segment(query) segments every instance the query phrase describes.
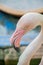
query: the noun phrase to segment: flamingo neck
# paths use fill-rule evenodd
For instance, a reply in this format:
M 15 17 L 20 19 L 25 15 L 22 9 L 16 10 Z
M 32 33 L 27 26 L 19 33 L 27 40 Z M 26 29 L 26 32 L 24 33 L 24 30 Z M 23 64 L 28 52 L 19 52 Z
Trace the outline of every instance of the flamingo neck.
M 42 22 L 43 20 L 41 18 L 43 18 L 42 15 L 41 18 L 39 16 L 37 21 L 33 23 L 33 27 L 31 27 L 32 30 L 34 28 L 39 25 L 41 26 L 41 31 L 38 36 L 27 47 L 22 54 L 19 59 L 19 63 L 17 65 L 28 65 L 27 63 L 30 63 L 31 58 L 34 56 L 38 49 L 40 48 L 43 42 L 43 22 Z M 30 64 L 29 65 L 30 65 Z

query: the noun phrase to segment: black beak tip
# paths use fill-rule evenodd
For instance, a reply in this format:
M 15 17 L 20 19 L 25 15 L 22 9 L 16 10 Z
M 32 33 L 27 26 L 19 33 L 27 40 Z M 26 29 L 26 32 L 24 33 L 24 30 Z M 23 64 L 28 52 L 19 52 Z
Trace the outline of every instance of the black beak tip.
M 14 45 L 14 49 L 18 52 L 20 52 L 20 47 L 15 47 Z

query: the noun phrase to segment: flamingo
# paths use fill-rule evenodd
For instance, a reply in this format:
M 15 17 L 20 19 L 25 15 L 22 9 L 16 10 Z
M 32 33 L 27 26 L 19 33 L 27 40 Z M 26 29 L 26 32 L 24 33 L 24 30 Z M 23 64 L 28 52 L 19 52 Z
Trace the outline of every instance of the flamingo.
M 19 46 L 20 48 L 20 43 L 21 37 L 29 31 L 33 29 L 39 25 L 41 26 L 41 30 L 38 36 L 29 44 L 21 55 L 20 57 L 17 65 L 30 65 L 30 61 L 32 58 L 34 54 L 35 56 L 36 51 L 40 48 L 43 42 L 43 15 L 39 13 L 34 13 L 30 12 L 32 13 L 27 13 L 22 16 L 19 20 L 17 24 L 15 32 L 13 33 L 10 39 L 10 41 L 13 45 L 14 43 L 14 46 L 18 48 Z M 40 62 L 40 65 L 43 65 L 41 63 L 43 62 Z M 15 41 L 14 42 L 14 40 L 15 40 Z

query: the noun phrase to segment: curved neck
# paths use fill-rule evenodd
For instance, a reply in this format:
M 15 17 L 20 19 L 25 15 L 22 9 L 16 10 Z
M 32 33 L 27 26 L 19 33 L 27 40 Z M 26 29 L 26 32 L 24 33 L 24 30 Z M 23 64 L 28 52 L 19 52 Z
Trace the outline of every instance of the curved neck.
M 40 48 L 43 41 L 43 25 L 42 21 L 41 23 L 42 19 L 41 20 L 39 16 L 38 21 L 36 21 L 36 24 L 35 22 L 33 28 L 34 28 L 38 25 L 42 26 L 41 27 L 41 31 L 37 37 L 29 44 L 25 50 L 20 57 L 19 61 L 21 62 L 17 64 L 20 65 L 27 65 L 28 61 L 29 63 L 30 61 L 33 56 L 34 54 L 35 56 L 36 51 Z M 21 58 L 22 58 L 22 59 L 21 60 Z

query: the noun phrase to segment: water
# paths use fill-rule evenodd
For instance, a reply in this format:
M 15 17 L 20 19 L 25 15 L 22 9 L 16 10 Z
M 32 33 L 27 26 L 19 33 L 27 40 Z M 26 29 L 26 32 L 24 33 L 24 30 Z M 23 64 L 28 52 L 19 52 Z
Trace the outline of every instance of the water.
M 9 46 L 11 46 L 11 44 L 9 40 L 9 39 L 14 31 L 15 31 L 16 25 L 18 18 L 17 18 L 13 16 L 8 15 L 2 12 L 0 12 L 0 47 Z

